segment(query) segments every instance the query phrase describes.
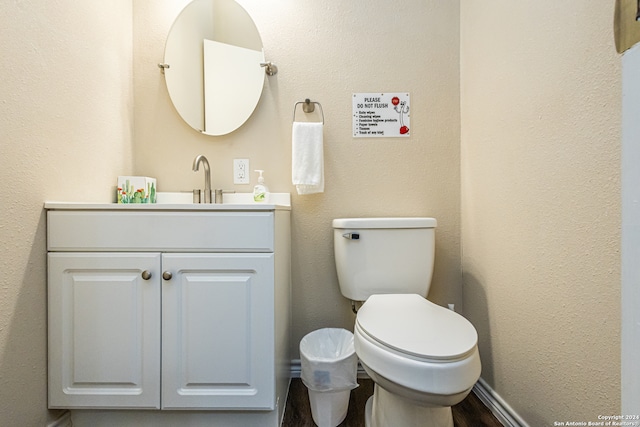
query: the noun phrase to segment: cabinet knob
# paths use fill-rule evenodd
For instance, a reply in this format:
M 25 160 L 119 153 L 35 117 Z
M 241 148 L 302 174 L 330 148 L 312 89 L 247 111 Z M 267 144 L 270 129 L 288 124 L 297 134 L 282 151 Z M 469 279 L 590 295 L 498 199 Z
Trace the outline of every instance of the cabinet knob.
M 151 272 L 148 271 L 148 270 L 144 270 L 141 275 L 143 280 L 149 280 L 152 276 Z
M 167 271 L 164 271 L 162 275 L 163 279 L 169 281 L 167 280 L 171 280 L 172 276 L 172 273 Z

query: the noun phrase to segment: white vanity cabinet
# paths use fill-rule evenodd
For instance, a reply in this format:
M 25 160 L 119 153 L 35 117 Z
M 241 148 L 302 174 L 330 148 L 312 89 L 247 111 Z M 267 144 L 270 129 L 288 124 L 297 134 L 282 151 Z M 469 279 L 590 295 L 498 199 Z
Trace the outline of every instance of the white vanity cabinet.
M 49 408 L 174 409 L 273 411 L 284 404 L 288 385 L 289 345 L 290 242 L 289 210 L 276 207 L 235 211 L 227 209 L 169 209 L 160 207 L 75 209 L 66 205 L 48 204 L 48 264 Z

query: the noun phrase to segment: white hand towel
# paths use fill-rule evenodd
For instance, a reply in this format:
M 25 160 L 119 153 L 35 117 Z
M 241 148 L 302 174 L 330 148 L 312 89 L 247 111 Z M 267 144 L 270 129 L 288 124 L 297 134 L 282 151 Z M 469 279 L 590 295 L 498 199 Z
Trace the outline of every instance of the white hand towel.
M 292 181 L 300 195 L 309 194 L 320 193 L 324 191 L 324 172 L 323 149 L 323 124 L 316 122 L 294 122 L 292 129 Z

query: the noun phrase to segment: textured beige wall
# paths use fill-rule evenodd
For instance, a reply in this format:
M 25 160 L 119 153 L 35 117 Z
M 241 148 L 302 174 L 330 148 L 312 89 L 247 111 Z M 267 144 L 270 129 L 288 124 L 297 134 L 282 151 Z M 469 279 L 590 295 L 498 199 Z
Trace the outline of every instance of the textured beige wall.
M 531 426 L 552 425 L 554 421 L 597 421 L 597 415 L 616 414 L 620 411 L 620 140 L 621 80 L 620 59 L 615 53 L 613 26 L 614 3 L 597 0 L 564 2 L 549 0 L 520 2 L 495 0 L 489 2 L 463 1 L 461 5 L 461 130 L 463 291 L 465 311 L 479 331 L 484 378 Z
M 64 0 L 57 2 L 2 2 L 0 9 L 0 77 L 0 146 L 0 260 L 2 267 L 0 278 L 0 426 L 43 426 L 58 414 L 46 410 L 46 270 L 45 219 L 42 207 L 45 200 L 106 200 L 111 197 L 116 175 L 131 173 L 132 110 L 131 25 L 131 0 L 100 2 L 82 2 Z
M 349 304 L 339 293 L 333 257 L 331 219 L 346 216 L 433 216 L 438 219 L 436 269 L 430 298 L 439 303 L 460 303 L 459 190 L 459 42 L 457 2 L 410 0 L 400 5 L 383 0 L 336 1 L 283 0 L 275 4 L 258 0 L 239 1 L 253 17 L 262 35 L 267 59 L 277 64 L 280 72 L 267 80 L 257 111 L 241 129 L 225 137 L 203 136 L 188 128 L 176 114 L 167 96 L 163 78 L 156 65 L 163 60 L 164 41 L 175 14 L 182 7 L 167 0 L 134 1 L 134 32 L 136 173 L 158 177 L 158 189 L 176 191 L 202 187 L 203 174 L 190 171 L 194 156 L 204 153 L 211 163 L 214 187 L 249 192 L 257 180 L 253 173 L 251 185 L 232 185 L 232 159 L 249 157 L 251 169 L 265 169 L 266 181 L 272 191 L 292 192 L 293 306 L 293 338 L 296 354 L 298 341 L 310 330 L 327 326 L 352 328 L 354 319 Z M 320 195 L 296 196 L 291 183 L 291 128 L 294 103 L 309 98 L 322 104 L 325 118 L 326 193 Z M 407 91 L 411 94 L 411 137 L 407 139 L 353 139 L 352 134 L 352 92 Z

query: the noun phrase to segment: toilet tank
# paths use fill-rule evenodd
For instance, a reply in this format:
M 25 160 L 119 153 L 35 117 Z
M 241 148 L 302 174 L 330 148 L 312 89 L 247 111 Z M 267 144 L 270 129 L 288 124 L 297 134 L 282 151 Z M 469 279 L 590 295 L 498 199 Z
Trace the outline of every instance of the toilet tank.
M 364 301 L 372 294 L 415 293 L 426 297 L 430 286 L 434 263 L 436 218 L 346 218 L 333 220 L 335 262 L 341 292 L 346 298 L 356 301 Z

